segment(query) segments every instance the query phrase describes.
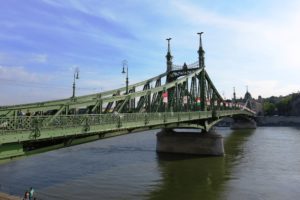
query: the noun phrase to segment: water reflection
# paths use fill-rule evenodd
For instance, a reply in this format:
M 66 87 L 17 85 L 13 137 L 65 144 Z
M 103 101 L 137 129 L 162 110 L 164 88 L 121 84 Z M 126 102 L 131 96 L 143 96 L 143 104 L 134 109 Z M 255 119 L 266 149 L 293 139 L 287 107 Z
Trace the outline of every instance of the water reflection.
M 206 157 L 165 154 L 158 154 L 157 158 L 162 178 L 162 183 L 157 189 L 150 193 L 148 198 L 152 200 L 163 199 L 220 199 L 223 190 L 223 186 L 226 182 L 226 181 L 231 179 L 231 169 L 239 160 L 241 155 L 243 155 L 243 145 L 254 132 L 253 130 L 243 131 L 231 131 L 227 129 L 219 131 L 224 133 L 225 140 L 224 145 L 226 152 L 226 157 Z
M 247 142 L 242 146 L 241 157 L 234 167 L 231 170 L 235 178 L 227 182 L 222 195 L 224 199 L 234 200 L 245 199 L 298 199 L 300 193 L 299 189 L 300 183 L 300 175 L 299 171 L 300 161 L 300 141 L 299 132 L 296 128 L 282 127 L 266 127 L 262 128 L 258 128 L 252 136 L 248 138 Z
M 230 170 L 232 167 L 239 164 L 241 159 L 244 158 L 245 152 L 244 146 L 245 144 L 251 137 L 255 132 L 257 130 L 253 129 L 250 129 L 246 130 L 235 130 L 229 133 L 228 130 L 225 132 L 224 145 L 226 157 L 225 158 L 226 165 L 226 169 Z
M 182 156 L 166 155 L 160 155 L 158 159 L 162 178 L 163 178 L 162 182 L 159 188 L 151 193 L 149 199 L 201 199 L 199 198 L 208 199 L 216 199 L 217 195 L 218 195 L 217 191 L 221 190 L 223 180 L 222 179 L 225 170 L 224 167 L 224 158 L 210 157 L 196 158 L 188 157 L 182 158 Z

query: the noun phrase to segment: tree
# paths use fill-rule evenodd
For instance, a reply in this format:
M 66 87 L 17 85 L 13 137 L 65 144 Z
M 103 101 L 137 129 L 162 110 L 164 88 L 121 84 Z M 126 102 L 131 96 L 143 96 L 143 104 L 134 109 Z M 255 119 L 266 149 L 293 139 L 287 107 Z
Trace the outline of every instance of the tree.
M 280 101 L 277 103 L 276 102 L 276 106 L 278 110 L 278 114 L 281 115 L 286 115 L 284 116 L 290 115 L 291 107 L 291 103 L 290 105 L 292 98 L 292 96 L 288 96 L 286 97 L 285 97 Z
M 276 111 L 277 110 L 275 105 L 274 103 L 266 102 L 265 102 L 263 106 L 263 108 L 265 115 L 270 115 L 268 116 L 273 115 L 274 115 Z

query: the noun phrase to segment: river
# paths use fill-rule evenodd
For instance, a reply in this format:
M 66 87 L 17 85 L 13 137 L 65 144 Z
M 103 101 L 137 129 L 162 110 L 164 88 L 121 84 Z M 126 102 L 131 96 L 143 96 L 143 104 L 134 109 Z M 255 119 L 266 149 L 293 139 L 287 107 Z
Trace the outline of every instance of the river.
M 216 131 L 224 137 L 224 144 L 226 155 L 222 157 L 205 157 L 161 154 L 157 154 L 155 150 L 156 142 L 156 130 L 137 133 L 106 139 L 23 158 L 0 164 L 0 191 L 21 196 L 28 187 L 34 187 L 37 197 L 44 200 L 61 200 L 102 199 L 106 200 L 133 199 L 147 199 L 151 200 L 176 199 L 190 200 L 197 199 L 213 200 L 217 199 L 236 200 L 245 199 L 258 200 L 267 199 L 278 200 L 299 199 L 300 193 L 300 129 L 289 127 L 263 127 L 252 130 L 233 131 L 228 128 L 217 128 Z

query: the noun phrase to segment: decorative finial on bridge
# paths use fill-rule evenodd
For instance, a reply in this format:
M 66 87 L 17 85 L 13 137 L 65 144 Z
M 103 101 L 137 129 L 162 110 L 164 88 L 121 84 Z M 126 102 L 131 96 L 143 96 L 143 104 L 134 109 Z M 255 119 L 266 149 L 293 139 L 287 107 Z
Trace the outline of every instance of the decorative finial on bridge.
M 168 41 L 168 52 L 170 52 L 170 40 L 173 38 L 169 38 L 165 39 Z
M 235 104 L 236 102 L 236 96 L 235 87 L 233 87 L 233 100 Z
M 204 32 L 199 32 L 197 33 L 200 37 L 200 48 L 202 48 L 202 37 L 201 37 Z
M 172 64 L 173 66 L 172 61 L 173 56 L 171 55 L 170 44 L 170 40 L 173 38 L 168 38 L 166 39 L 168 43 L 168 51 L 166 56 L 167 62 L 167 72 L 173 71 L 172 70 Z
M 205 67 L 204 57 L 205 51 L 203 50 L 202 43 L 202 34 L 205 32 L 200 32 L 196 33 L 198 34 L 200 38 L 199 41 L 200 42 L 199 47 L 198 53 L 199 57 L 199 68 Z
M 200 74 L 200 96 L 202 100 L 200 105 L 200 109 L 201 111 L 205 111 L 207 110 L 206 101 L 206 90 L 205 75 L 206 73 L 204 67 L 205 69 L 204 55 L 205 53 L 202 46 L 202 37 L 203 32 L 200 32 L 196 34 L 198 34 L 200 38 L 199 51 L 198 49 L 199 68 L 202 68 L 202 70 Z

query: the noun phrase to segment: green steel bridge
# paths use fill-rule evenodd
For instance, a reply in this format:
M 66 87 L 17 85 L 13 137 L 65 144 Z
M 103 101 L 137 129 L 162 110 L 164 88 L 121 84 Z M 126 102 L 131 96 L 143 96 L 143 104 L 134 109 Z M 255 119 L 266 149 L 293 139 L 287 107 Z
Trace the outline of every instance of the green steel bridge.
M 0 107 L 0 159 L 4 159 L 36 153 L 90 141 L 150 129 L 171 128 L 197 128 L 205 132 L 209 131 L 212 127 L 224 117 L 252 117 L 256 114 L 244 105 L 237 104 L 234 100 L 230 103 L 225 101 L 218 92 L 205 69 L 204 54 L 201 37 L 200 32 L 199 60 L 193 64 L 180 66 L 173 64 L 170 48 L 170 38 L 168 39 L 167 66 L 167 71 L 157 76 L 144 81 L 114 90 L 93 94 L 52 101 Z

